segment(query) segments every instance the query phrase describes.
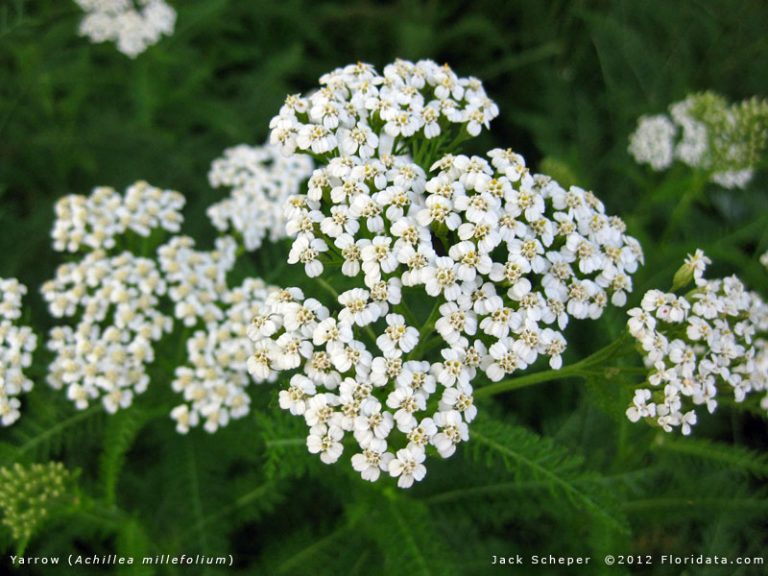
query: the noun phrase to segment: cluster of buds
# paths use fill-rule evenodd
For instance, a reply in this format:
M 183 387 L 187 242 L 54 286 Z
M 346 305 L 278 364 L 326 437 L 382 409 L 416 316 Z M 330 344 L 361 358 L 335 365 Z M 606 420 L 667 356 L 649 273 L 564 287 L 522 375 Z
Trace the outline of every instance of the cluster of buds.
M 31 390 L 34 383 L 22 372 L 31 365 L 33 353 L 37 344 L 37 338 L 30 327 L 16 325 L 21 316 L 21 303 L 27 289 L 15 279 L 0 279 L 0 425 L 9 426 L 20 418 L 20 395 Z
M 70 495 L 71 485 L 75 476 L 59 462 L 48 462 L 43 464 L 24 465 L 17 463 L 10 467 L 0 468 L 0 509 L 3 513 L 2 524 L 9 529 L 14 540 L 18 542 L 26 542 L 49 516 L 51 510 L 57 506 L 63 504 Z
M 357 446 L 351 465 L 371 482 L 387 471 L 403 488 L 424 477 L 427 450 L 448 458 L 469 435 L 468 425 L 478 412 L 473 403 L 473 382 L 479 375 L 496 382 L 545 358 L 558 369 L 567 343 L 562 333 L 570 318 L 598 318 L 610 301 L 622 306 L 632 286 L 631 275 L 642 261 L 642 250 L 618 217 L 607 216 L 597 196 L 574 186 L 567 191 L 549 177 L 531 174 L 521 156 L 509 150 L 492 149 L 487 158 L 439 153 L 423 166 L 412 157 L 392 154 L 391 150 L 423 155 L 430 133 L 425 124 L 410 132 L 393 133 L 384 119 L 384 95 L 399 90 L 392 102 L 407 107 L 406 93 L 421 102 L 426 90 L 433 98 L 467 97 L 465 110 L 475 105 L 489 114 L 480 126 L 496 113 L 477 80 L 457 78 L 443 66 L 399 62 L 387 68 L 381 88 L 376 90 L 378 75 L 366 65 L 348 67 L 324 77 L 325 87 L 306 100 L 318 106 L 332 96 L 338 110 L 365 110 L 365 115 L 350 117 L 372 130 L 366 151 L 344 147 L 346 124 L 340 123 L 331 139 L 340 145 L 312 150 L 328 164 L 314 171 L 305 193 L 293 196 L 286 203 L 287 231 L 294 239 L 288 262 L 303 264 L 307 276 L 332 287 L 333 301 L 324 303 L 294 287 L 275 293 L 254 320 L 251 334 L 257 350 L 248 363 L 257 380 L 275 380 L 279 372 L 292 371 L 288 389 L 280 392 L 280 406 L 305 419 L 309 430 L 307 448 L 328 464 L 339 460 L 345 436 L 352 435 Z M 307 126 L 325 127 L 314 112 L 306 112 L 313 122 L 297 129 L 296 147 L 284 137 L 290 108 L 305 99 L 291 97 L 273 124 L 272 137 L 289 151 L 306 148 L 301 137 Z M 394 137 L 394 145 L 380 146 L 387 136 Z M 355 108 L 370 99 L 380 104 Z M 464 126 L 470 135 L 476 127 Z
M 768 307 L 758 294 L 748 291 L 736 276 L 714 280 L 704 279 L 703 273 L 709 260 L 700 250 L 688 258 L 675 279 L 675 285 L 680 287 L 693 280 L 696 286 L 684 296 L 652 290 L 645 294 L 639 307 L 629 311 L 629 331 L 641 347 L 649 374 L 646 387 L 636 390 L 633 403 L 627 411 L 627 417 L 634 422 L 644 418 L 655 422 L 668 433 L 678 427 L 686 436 L 698 419 L 696 407 L 703 406 L 712 414 L 718 405 L 718 395 L 730 394 L 736 402 L 743 402 L 748 394 L 765 393 L 768 389 Z M 761 404 L 768 411 L 768 395 Z
M 731 105 L 721 96 L 708 92 L 692 95 L 670 106 L 668 115 L 641 116 L 637 128 L 630 138 L 629 152 L 638 163 L 649 164 L 655 172 L 668 169 L 676 159 L 695 169 L 707 172 L 711 181 L 725 188 L 744 188 L 751 180 L 755 170 L 768 144 L 768 101 L 755 98 Z
M 133 59 L 159 41 L 162 36 L 173 34 L 176 18 L 176 11 L 163 0 L 74 0 L 86 14 L 80 24 L 80 35 L 88 37 L 93 43 L 115 42 L 119 51 Z

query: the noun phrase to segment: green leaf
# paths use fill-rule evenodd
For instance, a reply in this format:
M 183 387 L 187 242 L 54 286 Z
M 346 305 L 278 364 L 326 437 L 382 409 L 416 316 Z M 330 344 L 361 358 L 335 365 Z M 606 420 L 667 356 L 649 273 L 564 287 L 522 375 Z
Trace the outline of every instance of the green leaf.
M 468 453 L 476 460 L 492 467 L 500 461 L 507 470 L 513 474 L 516 481 L 537 480 L 543 482 L 552 495 L 562 497 L 577 507 L 589 513 L 594 519 L 612 526 L 616 530 L 623 532 L 628 530 L 625 518 L 605 498 L 601 497 L 599 491 L 583 481 L 591 479 L 582 470 L 583 460 L 546 438 L 541 437 L 520 426 L 513 426 L 485 418 L 473 423 L 471 440 L 466 445 Z
M 653 446 L 656 450 L 670 455 L 676 459 L 680 457 L 689 458 L 717 467 L 740 473 L 751 474 L 760 478 L 768 478 L 768 454 L 758 452 L 742 446 L 712 441 L 705 439 L 681 438 L 671 438 L 666 436 L 660 436 L 659 441 Z
M 104 448 L 100 460 L 101 482 L 107 506 L 113 506 L 116 501 L 116 490 L 120 474 L 128 453 L 137 436 L 149 418 L 148 414 L 137 407 L 127 410 L 123 410 L 109 418 L 103 437 Z
M 389 573 L 399 573 L 417 576 L 446 576 L 456 573 L 450 549 L 444 544 L 440 534 L 441 528 L 427 506 L 419 501 L 393 494 L 387 494 L 385 501 L 380 494 L 377 499 L 378 505 L 368 501 L 369 511 L 372 507 L 376 512 L 367 516 L 366 528 L 382 550 Z

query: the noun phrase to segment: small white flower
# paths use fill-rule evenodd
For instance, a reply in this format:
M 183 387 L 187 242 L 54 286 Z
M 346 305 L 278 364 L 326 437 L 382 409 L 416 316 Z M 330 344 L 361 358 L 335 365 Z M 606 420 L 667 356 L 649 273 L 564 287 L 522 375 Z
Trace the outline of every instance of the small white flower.
M 418 330 L 412 327 L 406 326 L 403 316 L 396 314 L 390 314 L 386 316 L 387 327 L 383 334 L 378 337 L 376 342 L 379 347 L 386 356 L 398 355 L 409 352 L 418 344 L 419 336 Z
M 408 488 L 412 486 L 414 481 L 420 481 L 426 476 L 426 467 L 422 464 L 426 457 L 423 450 L 415 447 L 411 447 L 398 450 L 395 457 L 388 462 L 388 471 L 392 477 L 398 478 L 398 486 L 402 488 Z
M 307 438 L 307 447 L 310 453 L 315 454 L 320 454 L 321 461 L 326 464 L 331 464 L 337 462 L 343 451 L 343 445 L 341 441 L 344 435 L 344 431 L 340 427 L 333 425 L 328 426 L 322 425 L 311 426 L 309 435 Z
M 324 240 L 316 238 L 312 239 L 305 236 L 300 236 L 294 242 L 288 258 L 288 263 L 293 264 L 299 262 L 304 263 L 306 275 L 312 278 L 322 274 L 323 270 L 323 265 L 318 259 L 319 254 L 328 250 L 328 247 Z

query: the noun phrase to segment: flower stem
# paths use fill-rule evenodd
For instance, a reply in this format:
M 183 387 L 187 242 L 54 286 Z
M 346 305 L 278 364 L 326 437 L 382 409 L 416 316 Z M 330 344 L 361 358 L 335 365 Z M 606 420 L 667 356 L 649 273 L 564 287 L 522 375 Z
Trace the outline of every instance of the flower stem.
M 422 326 L 419 335 L 419 340 L 417 346 L 408 354 L 408 359 L 419 358 L 423 353 L 427 344 L 427 338 L 434 330 L 434 325 L 439 315 L 439 309 L 442 302 L 442 298 L 436 298 L 435 303 L 431 311 L 429 316 Z
M 549 370 L 537 372 L 499 382 L 480 388 L 474 392 L 474 398 L 490 397 L 501 393 L 526 387 L 541 383 L 573 377 L 587 377 L 593 374 L 592 370 L 595 366 L 616 355 L 628 342 L 626 331 L 617 339 L 577 363 L 558 370 Z

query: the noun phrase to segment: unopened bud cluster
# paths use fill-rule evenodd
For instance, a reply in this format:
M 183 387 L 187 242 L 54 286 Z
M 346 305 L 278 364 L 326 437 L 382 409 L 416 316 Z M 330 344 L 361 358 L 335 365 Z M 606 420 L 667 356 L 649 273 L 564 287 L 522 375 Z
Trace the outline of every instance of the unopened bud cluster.
M 17 325 L 21 315 L 22 298 L 27 292 L 26 287 L 15 279 L 0 279 L 0 426 L 10 426 L 21 416 L 19 395 L 32 389 L 33 383 L 24 373 L 24 369 L 29 368 L 32 361 L 32 356 L 37 344 L 37 338 L 30 327 Z
M 742 403 L 749 394 L 766 394 L 768 386 L 768 306 L 758 294 L 747 290 L 736 276 L 708 281 L 702 276 L 709 261 L 700 250 L 687 259 L 680 275 L 694 281 L 696 287 L 682 296 L 653 289 L 645 294 L 640 307 L 629 310 L 628 329 L 641 347 L 649 373 L 647 386 L 636 390 L 632 406 L 627 411 L 627 417 L 634 422 L 644 418 L 652 421 L 668 432 L 678 429 L 687 436 L 698 419 L 697 408 L 704 407 L 710 414 L 718 407 L 718 398 L 725 394 Z M 768 411 L 768 395 L 761 402 Z
M 711 181 L 725 188 L 744 188 L 750 181 L 768 145 L 768 101 L 755 98 L 731 105 L 722 96 L 709 92 L 692 95 L 670 106 L 668 115 L 641 116 L 637 128 L 630 138 L 629 152 L 638 163 L 648 164 L 656 171 L 666 170 L 677 160 L 695 169 L 707 172 Z
M 48 517 L 52 507 L 61 504 L 68 493 L 74 475 L 59 462 L 48 462 L 44 464 L 37 463 L 26 465 L 17 463 L 12 466 L 0 468 L 0 511 L 2 511 L 2 524 L 9 529 L 14 540 L 23 542 L 28 540 Z

